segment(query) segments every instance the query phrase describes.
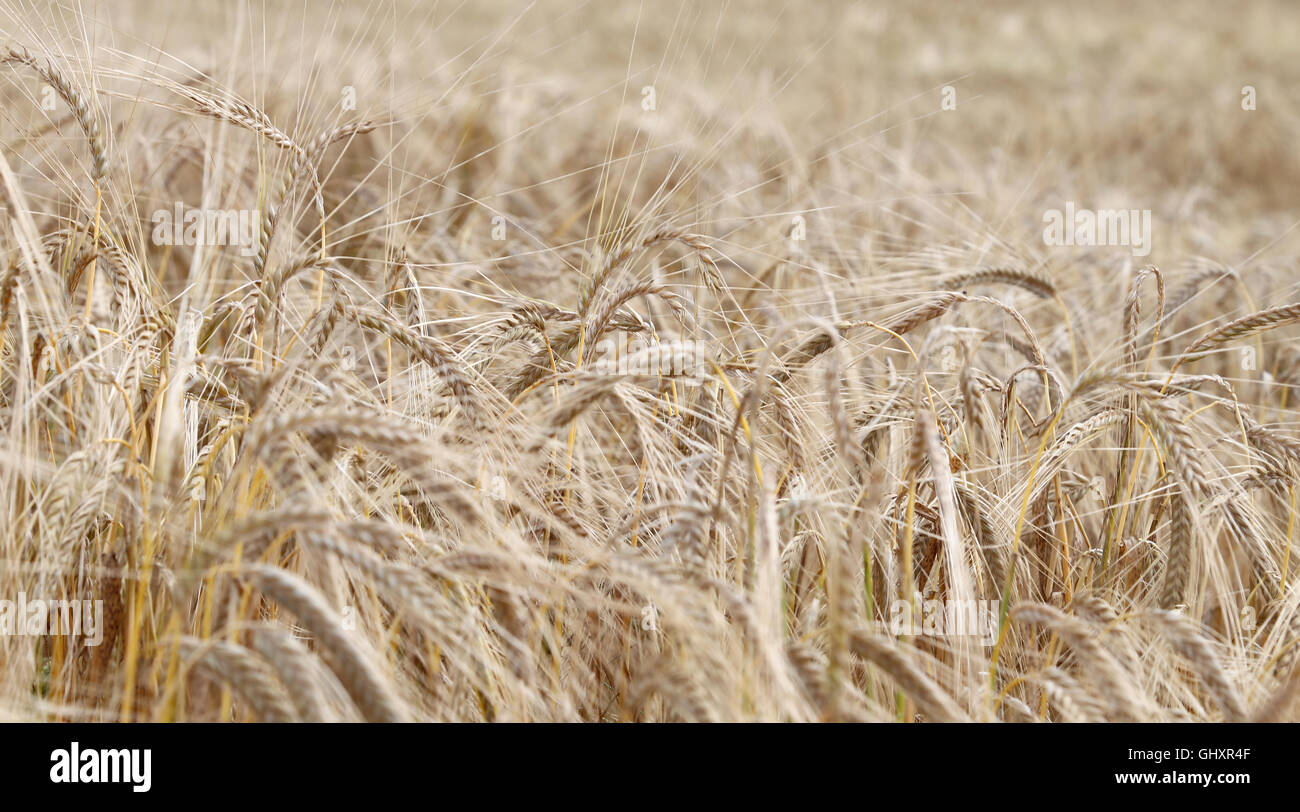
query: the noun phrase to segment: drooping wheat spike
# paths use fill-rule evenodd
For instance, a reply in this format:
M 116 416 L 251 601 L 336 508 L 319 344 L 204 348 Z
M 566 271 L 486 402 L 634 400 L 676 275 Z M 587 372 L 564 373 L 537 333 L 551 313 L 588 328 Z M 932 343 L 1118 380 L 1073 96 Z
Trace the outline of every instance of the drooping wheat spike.
M 955 478 L 954 481 L 957 504 L 973 533 L 977 549 L 983 554 L 994 583 L 1004 583 L 1007 577 L 1008 553 L 1007 544 L 998 538 L 993 524 L 986 509 L 982 507 L 980 498 L 965 478 Z
M 987 418 L 984 412 L 983 394 L 993 388 L 1000 388 L 1000 383 L 993 381 L 991 377 L 967 363 L 962 368 L 959 378 L 966 430 L 972 443 L 977 443 L 986 427 Z
M 312 255 L 301 258 L 295 262 L 280 269 L 274 273 L 268 273 L 258 280 L 256 292 L 256 305 L 253 316 L 254 334 L 260 335 L 287 282 L 299 274 L 318 268 L 329 269 L 332 260 Z
M 187 86 L 178 84 L 171 89 L 188 98 L 202 114 L 246 129 L 258 135 L 269 143 L 297 154 L 301 154 L 305 151 L 287 134 L 273 123 L 266 113 L 250 104 L 231 96 L 220 97 L 207 94 Z
M 804 688 L 817 706 L 823 708 L 826 704 L 827 657 L 813 645 L 792 640 L 786 647 L 786 653 Z
M 453 619 L 446 615 L 440 616 L 442 604 L 429 582 L 417 569 L 388 561 L 367 547 L 338 538 L 334 533 L 319 530 L 307 529 L 298 534 L 308 545 L 333 554 L 355 566 L 372 578 L 381 589 L 383 597 L 401 611 L 410 613 L 431 626 L 450 626 Z
M 376 121 L 359 121 L 348 123 L 325 129 L 300 153 L 295 153 L 295 165 L 287 176 L 288 184 L 292 183 L 303 170 L 309 171 L 318 214 L 323 222 L 325 216 L 324 203 L 320 175 L 320 164 L 327 149 L 334 144 L 350 141 L 358 136 L 372 132 L 380 125 Z
M 643 670 L 638 682 L 631 687 L 630 692 L 635 706 L 644 706 L 652 696 L 657 695 L 665 701 L 678 719 L 687 722 L 717 722 L 721 720 L 696 676 L 665 658 L 660 660 Z
M 894 680 L 905 695 L 914 700 L 922 713 L 932 721 L 943 722 L 969 721 L 969 717 L 943 689 L 923 671 L 921 667 L 894 644 L 885 641 L 868 632 L 856 631 L 850 635 L 850 646 L 855 653 L 878 667 Z
M 269 665 L 257 655 L 240 645 L 224 640 L 201 641 L 194 638 L 184 638 L 180 649 L 186 656 L 193 657 L 198 666 L 229 686 L 247 701 L 255 716 L 261 721 L 285 723 L 299 720 L 285 688 Z
M 283 130 L 275 125 L 266 112 L 230 95 L 214 96 L 179 83 L 171 89 L 188 98 L 202 114 L 249 130 L 276 147 L 289 151 L 293 156 L 289 171 L 282 180 L 280 188 L 273 194 L 269 191 L 262 208 L 258 243 L 254 261 L 255 274 L 260 279 L 265 271 L 270 245 L 280 216 L 280 212 L 298 169 L 309 161 L 308 152 Z
M 1035 723 L 1040 720 L 1022 699 L 1008 694 L 1002 701 L 1003 721 L 1015 723 Z
M 996 283 L 1011 285 L 1028 291 L 1041 298 L 1051 298 L 1057 295 L 1056 290 L 1049 280 L 1027 271 L 1009 268 L 990 268 L 955 275 L 944 280 L 942 287 L 947 290 L 960 292 L 973 285 Z
M 594 346 L 611 326 L 614 316 L 623 305 L 636 298 L 643 296 L 655 296 L 665 303 L 684 322 L 689 320 L 689 315 L 679 296 L 664 286 L 653 282 L 645 283 L 632 282 L 621 286 L 602 299 L 599 306 L 593 306 L 584 328 L 588 348 Z M 565 351 L 562 346 L 559 351 Z
M 1077 613 L 1081 613 L 1086 619 L 1099 624 L 1104 628 L 1108 628 L 1117 622 L 1120 616 L 1116 609 L 1103 593 L 1099 591 L 1091 591 L 1075 595 L 1072 605 Z
M 253 645 L 275 670 L 286 689 L 299 721 L 311 723 L 331 721 L 333 717 L 328 711 L 328 703 L 321 682 L 322 667 L 304 645 L 288 631 L 275 625 L 266 624 L 256 628 L 252 633 Z
M 678 241 L 695 251 L 701 258 L 701 263 L 706 271 L 706 279 L 715 285 L 721 285 L 716 264 L 712 257 L 710 247 L 703 236 L 681 229 L 665 228 L 633 241 L 624 244 L 617 250 L 607 255 L 593 274 L 587 280 L 579 294 L 577 312 L 585 315 L 601 289 L 618 269 L 640 252 L 669 242 Z
M 614 390 L 622 381 L 622 377 L 601 374 L 597 374 L 581 380 L 573 389 L 548 415 L 532 447 L 533 452 L 540 451 L 554 434 L 568 426 L 582 414 Z
M 1119 721 L 1141 721 L 1145 716 L 1140 698 L 1134 691 L 1131 681 L 1110 652 L 1101 645 L 1094 630 L 1082 621 L 1046 604 L 1024 603 L 1012 608 L 1011 617 L 1018 621 L 1044 627 L 1057 633 L 1074 651 L 1084 674 L 1092 680 L 1108 704 L 1113 718 Z
M 820 327 L 785 358 L 781 362 L 781 368 L 771 374 L 773 381 L 779 385 L 789 381 L 793 373 L 804 367 L 832 347 L 842 334 L 840 325 L 833 328 L 827 327 Z
M 326 215 L 323 190 L 319 172 L 319 162 L 327 148 L 333 144 L 373 131 L 378 125 L 372 122 L 355 122 L 324 130 L 308 147 L 299 147 L 290 140 L 287 145 L 273 138 L 273 142 L 291 149 L 293 157 L 289 167 L 282 177 L 276 192 L 268 197 L 261 218 L 258 247 L 254 262 L 254 273 L 259 279 L 265 276 L 270 247 L 284 207 L 289 204 L 298 178 L 307 173 L 312 186 L 313 198 L 321 224 L 323 228 Z M 265 125 L 270 125 L 269 118 L 261 114 Z M 258 132 L 265 135 L 264 129 L 254 128 Z M 325 235 L 321 233 L 320 238 L 324 241 Z
M 795 408 L 793 395 L 783 384 L 774 383 L 771 389 L 771 402 L 773 409 L 773 416 L 780 434 L 780 441 L 785 452 L 790 470 L 796 474 L 807 466 L 799 423 L 799 415 Z M 861 454 L 861 445 L 859 444 L 857 453 Z M 841 407 L 837 412 L 843 412 Z
M 1042 684 L 1047 694 L 1060 711 L 1065 722 L 1106 722 L 1106 703 L 1091 694 L 1087 689 L 1071 676 L 1055 665 L 1038 672 L 1037 678 Z
M 4 62 L 22 64 L 34 70 L 66 103 L 86 136 L 89 146 L 92 164 L 91 180 L 96 183 L 105 175 L 108 163 L 108 152 L 104 142 L 96 113 L 84 95 L 79 91 L 74 83 L 55 66 L 52 60 L 40 61 L 31 55 L 27 49 L 21 46 L 10 47 Z
M 247 570 L 257 587 L 294 615 L 312 633 L 333 664 L 335 672 L 366 720 L 374 722 L 405 722 L 408 714 L 389 681 L 379 669 L 373 653 L 366 651 L 360 641 L 345 629 L 344 621 L 328 604 L 320 592 L 299 577 L 277 567 L 257 566 Z
M 956 304 L 967 301 L 967 297 L 963 294 L 957 293 L 944 293 L 934 297 L 929 301 L 900 315 L 885 325 L 891 331 L 899 335 L 903 335 L 924 324 L 943 315 Z
M 1141 311 L 1141 285 L 1147 276 L 1154 276 L 1157 287 L 1157 310 L 1154 322 L 1156 331 L 1164 316 L 1165 297 L 1164 275 L 1154 266 L 1146 266 L 1134 277 L 1124 304 L 1123 315 L 1124 347 L 1125 370 L 1136 371 L 1138 347 L 1138 321 Z
M 1244 721 L 1246 713 L 1242 700 L 1225 671 L 1213 646 L 1187 617 L 1181 613 L 1164 610 L 1150 610 L 1147 615 L 1157 621 L 1175 649 L 1196 671 L 1224 712 L 1226 722 Z
M 1183 416 L 1169 402 L 1144 400 L 1140 406 L 1140 412 L 1166 456 L 1166 464 L 1179 476 L 1180 483 L 1194 503 L 1211 493 L 1212 482 L 1204 463 L 1204 452 L 1196 443 L 1194 437 Z
M 1186 347 L 1174 363 L 1174 369 L 1183 363 L 1197 360 L 1204 357 L 1216 347 L 1237 339 L 1251 336 L 1270 329 L 1292 323 L 1300 318 L 1300 302 L 1267 309 L 1235 320 L 1206 334 Z
M 405 325 L 385 315 L 355 307 L 348 307 L 339 302 L 338 307 L 343 308 L 343 315 L 363 327 L 377 331 L 403 345 L 421 360 L 428 364 L 448 389 L 477 434 L 481 435 L 488 430 L 488 414 L 484 400 L 465 372 L 452 349 L 440 339 L 430 335 L 421 335 Z

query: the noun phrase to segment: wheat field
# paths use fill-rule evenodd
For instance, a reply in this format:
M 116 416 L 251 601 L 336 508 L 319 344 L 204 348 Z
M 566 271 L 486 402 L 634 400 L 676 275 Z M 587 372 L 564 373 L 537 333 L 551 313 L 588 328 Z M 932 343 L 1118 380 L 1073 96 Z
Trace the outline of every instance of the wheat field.
M 1294 156 L 1300 12 L 1284 3 L 875 3 L 285 2 L 0 2 L 0 721 L 1289 721 L 1297 718 L 1300 325 L 1300 166 Z M 1074 211 L 1132 213 L 1088 235 Z M 50 605 L 84 607 L 79 634 L 56 626 Z M 1069 237 L 1051 240 L 1051 216 L 1063 211 Z

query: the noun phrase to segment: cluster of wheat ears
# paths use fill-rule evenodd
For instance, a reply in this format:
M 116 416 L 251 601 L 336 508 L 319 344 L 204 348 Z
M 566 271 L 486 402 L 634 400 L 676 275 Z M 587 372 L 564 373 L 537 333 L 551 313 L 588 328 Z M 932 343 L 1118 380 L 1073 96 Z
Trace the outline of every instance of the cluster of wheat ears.
M 1300 354 L 1284 341 L 1300 303 L 1260 303 L 1230 267 L 1162 269 L 1128 262 L 1107 271 L 1113 307 L 1095 310 L 1053 281 L 1081 271 L 1011 262 L 925 273 L 900 271 L 899 251 L 875 274 L 869 257 L 787 238 L 792 218 L 777 212 L 765 255 L 745 254 L 740 233 L 711 227 L 699 204 L 727 181 L 759 188 L 780 163 L 735 174 L 616 140 L 601 150 L 552 139 L 553 153 L 501 158 L 508 147 L 477 99 L 443 135 L 454 165 L 434 183 L 402 191 L 399 149 L 419 128 L 394 111 L 335 112 L 328 121 L 252 104 L 205 74 L 124 62 L 99 74 L 64 54 L 7 44 L 2 59 L 7 112 L 0 164 L 0 595 L 103 602 L 102 642 L 59 634 L 0 636 L 0 715 L 12 719 L 136 720 L 1039 721 L 1292 719 L 1300 612 L 1293 557 L 1300 442 L 1287 428 Z M 175 203 L 257 211 L 256 251 L 155 242 L 148 214 Z M 893 624 L 901 604 L 914 609 L 991 605 L 990 634 L 912 633 Z M 508 217 L 475 199 L 496 170 L 535 161 L 539 181 L 518 178 Z M 608 363 L 609 339 L 638 336 L 669 364 L 629 370 Z M 1253 304 L 1236 318 L 1214 311 L 1227 301 Z M 743 136 L 781 147 L 763 130 Z

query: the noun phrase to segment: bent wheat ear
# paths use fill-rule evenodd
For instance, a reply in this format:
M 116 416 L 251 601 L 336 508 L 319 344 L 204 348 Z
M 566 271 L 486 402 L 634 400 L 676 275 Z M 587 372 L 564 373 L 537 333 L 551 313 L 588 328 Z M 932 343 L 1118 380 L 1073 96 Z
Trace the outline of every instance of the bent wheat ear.
M 1108 702 L 1113 719 L 1124 721 L 1140 721 L 1145 715 L 1142 710 L 1142 703 L 1123 670 L 1112 654 L 1103 647 L 1095 631 L 1084 622 L 1049 605 L 1028 603 L 1019 605 L 1012 609 L 1011 616 L 1014 620 L 1044 627 L 1057 633 L 1074 650 L 1083 671 L 1095 684 L 1098 690 Z
M 252 634 L 254 646 L 274 668 L 286 687 L 299 719 L 304 722 L 320 722 L 331 721 L 320 676 L 325 667 L 289 632 L 277 626 L 266 624 L 255 629 Z
M 488 430 L 488 414 L 478 391 L 460 365 L 451 348 L 437 337 L 422 335 L 393 319 L 377 313 L 339 304 L 345 314 L 361 326 L 385 335 L 404 346 L 433 369 L 434 373 L 448 389 L 475 431 L 481 435 Z
M 298 719 L 285 687 L 266 663 L 249 650 L 232 642 L 217 640 L 202 641 L 186 637 L 182 642 L 182 651 L 195 658 L 201 669 L 209 672 L 228 685 L 247 701 L 258 718 L 268 722 L 290 722 Z
M 968 300 L 964 294 L 956 293 L 944 293 L 934 297 L 928 302 L 904 313 L 886 325 L 887 329 L 899 335 L 903 335 L 930 321 L 943 315 L 955 305 Z
M 850 646 L 853 652 L 880 668 L 898 683 L 901 690 L 915 701 L 922 712 L 933 721 L 944 722 L 969 721 L 969 717 L 941 687 L 922 671 L 918 665 L 895 645 L 880 639 L 867 632 L 857 631 L 850 635 Z
M 958 291 L 971 286 L 980 284 L 999 283 L 1022 288 L 1042 298 L 1051 298 L 1057 295 L 1055 287 L 1045 278 L 1023 270 L 1004 268 L 992 268 L 955 275 L 945 280 L 943 286 L 946 290 Z
M 86 98 L 77 88 L 73 82 L 57 69 L 52 61 L 40 62 L 21 46 L 11 47 L 4 62 L 22 64 L 34 70 L 45 82 L 49 84 L 71 109 L 75 118 L 85 134 L 89 145 L 92 162 L 91 180 L 96 183 L 106 174 L 108 155 L 97 118 Z
M 712 286 L 719 287 L 723 284 L 710 248 L 704 237 L 685 230 L 668 228 L 650 234 L 640 239 L 626 243 L 614 252 L 608 255 L 584 286 L 579 295 L 577 312 L 584 317 L 601 289 L 615 272 L 640 252 L 674 241 L 680 242 L 697 253 L 706 271 L 706 278 Z
M 220 98 L 203 93 L 184 85 L 177 85 L 172 89 L 189 99 L 200 113 L 249 130 L 278 147 L 289 150 L 297 154 L 302 154 L 303 150 L 291 137 L 273 123 L 266 113 L 243 101 L 233 98 Z
M 1226 722 L 1244 721 L 1246 713 L 1241 699 L 1226 673 L 1212 645 L 1186 616 L 1180 613 L 1163 610 L 1153 610 L 1147 615 L 1157 621 L 1179 654 L 1191 664 L 1223 710 Z
M 1300 318 L 1300 302 L 1261 311 L 1236 320 L 1214 330 L 1198 339 L 1188 346 L 1175 361 L 1174 369 L 1185 362 L 1190 362 L 1205 357 L 1213 348 L 1237 339 L 1254 335 L 1258 333 L 1294 322 Z
M 297 576 L 276 567 L 258 566 L 249 568 L 248 573 L 257 587 L 283 607 L 294 614 L 305 627 L 312 632 L 331 661 L 340 680 L 368 722 L 406 722 L 407 712 L 388 680 L 379 669 L 373 654 L 365 650 L 359 640 L 345 629 L 343 619 L 331 608 L 319 591 Z
M 1056 666 L 1051 666 L 1037 675 L 1037 680 L 1041 682 L 1048 696 L 1058 708 L 1066 722 L 1101 722 L 1106 720 L 1106 704 L 1087 691 L 1079 682 Z

